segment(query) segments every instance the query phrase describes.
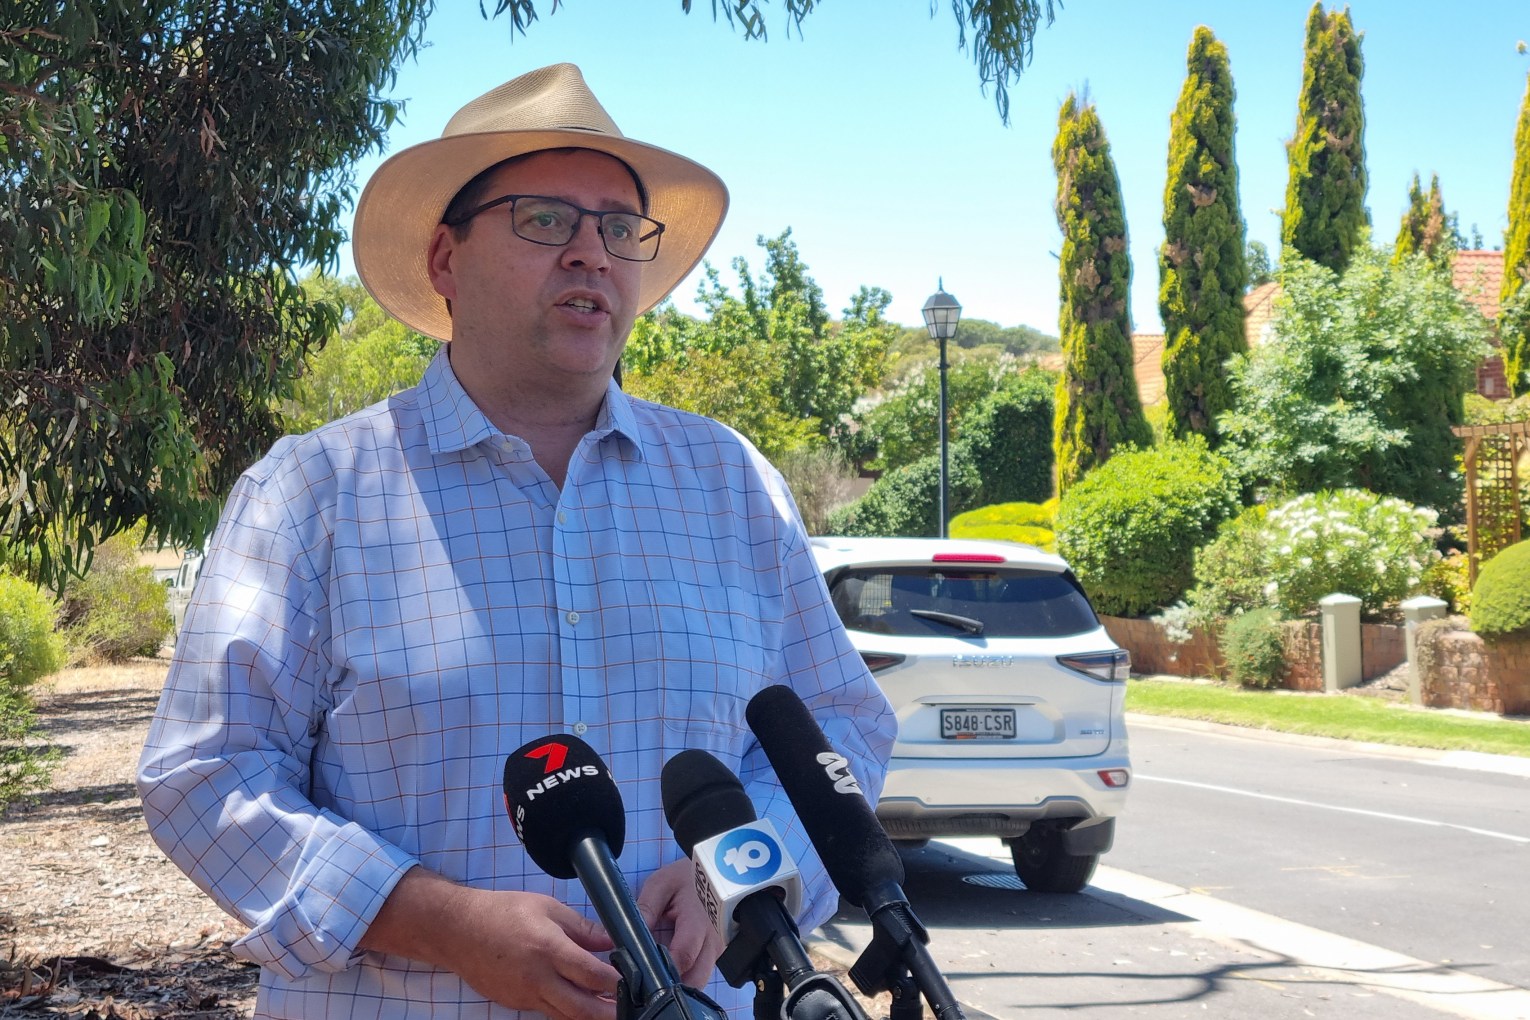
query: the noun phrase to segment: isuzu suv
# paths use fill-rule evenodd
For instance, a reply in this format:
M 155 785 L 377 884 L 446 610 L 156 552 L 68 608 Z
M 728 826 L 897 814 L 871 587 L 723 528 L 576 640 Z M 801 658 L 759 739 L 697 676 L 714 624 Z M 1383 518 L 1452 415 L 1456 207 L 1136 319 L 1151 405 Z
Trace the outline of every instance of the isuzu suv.
M 943 836 L 995 836 L 1008 843 L 1018 877 L 1031 891 L 1076 892 L 1087 884 L 1101 855 L 1109 849 L 1131 777 L 1123 706 L 1130 656 L 1111 641 L 1064 560 L 1033 547 L 1005 542 L 929 538 L 813 538 L 814 552 L 838 612 L 853 642 L 896 711 L 899 729 L 877 815 L 891 838 L 916 844 Z

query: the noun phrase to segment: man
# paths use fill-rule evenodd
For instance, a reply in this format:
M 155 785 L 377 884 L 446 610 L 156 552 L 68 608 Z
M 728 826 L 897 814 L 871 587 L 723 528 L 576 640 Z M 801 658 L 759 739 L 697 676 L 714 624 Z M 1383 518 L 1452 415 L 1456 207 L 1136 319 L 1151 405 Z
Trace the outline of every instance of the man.
M 611 378 L 635 316 L 659 302 L 698 262 L 727 208 L 723 183 L 693 161 L 623 137 L 570 64 L 526 74 L 468 104 L 437 139 L 396 154 L 377 171 L 358 204 L 353 249 L 361 279 L 384 308 L 412 328 L 448 340 L 417 387 L 303 437 L 286 437 L 238 482 L 215 534 L 142 761 L 138 783 L 155 840 L 201 887 L 251 928 L 235 952 L 262 965 L 258 1016 L 513 1016 L 517 1010 L 579 1020 L 614 1020 L 617 974 L 604 957 L 611 944 L 577 882 L 550 879 L 526 857 L 504 812 L 499 783 L 506 754 L 541 735 L 573 731 L 604 757 L 621 788 L 629 830 L 620 866 L 685 979 L 736 1011 L 749 999 L 715 980 L 716 944 L 660 807 L 661 766 L 686 747 L 709 750 L 741 775 L 761 815 L 772 819 L 809 875 L 807 929 L 829 917 L 837 899 L 743 717 L 751 695 L 776 682 L 799 691 L 873 798 L 880 788 L 894 721 L 832 611 L 793 504 L 778 474 L 738 435 L 710 420 L 626 397 Z

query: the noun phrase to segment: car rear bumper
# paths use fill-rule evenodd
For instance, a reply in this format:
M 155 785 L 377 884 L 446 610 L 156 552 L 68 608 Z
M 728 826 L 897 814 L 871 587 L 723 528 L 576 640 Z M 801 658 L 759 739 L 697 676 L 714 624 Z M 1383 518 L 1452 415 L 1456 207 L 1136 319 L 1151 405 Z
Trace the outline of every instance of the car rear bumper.
M 1128 786 L 1109 787 L 1099 773 L 1112 770 L 1131 770 L 1125 753 L 1070 760 L 1065 765 L 1056 760 L 968 760 L 892 759 L 876 814 L 892 838 L 921 839 L 955 836 L 1019 836 L 1037 821 L 1066 822 L 1116 817 L 1124 808 Z

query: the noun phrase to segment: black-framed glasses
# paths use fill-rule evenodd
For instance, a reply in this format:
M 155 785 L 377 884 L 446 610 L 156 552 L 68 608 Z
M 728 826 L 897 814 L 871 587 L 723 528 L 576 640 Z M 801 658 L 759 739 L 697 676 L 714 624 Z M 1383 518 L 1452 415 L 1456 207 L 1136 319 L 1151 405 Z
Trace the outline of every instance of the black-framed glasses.
M 608 253 L 623 260 L 644 262 L 653 260 L 657 255 L 664 224 L 643 215 L 618 210 L 602 211 L 585 209 L 557 198 L 533 195 L 503 195 L 473 208 L 445 223 L 449 226 L 459 226 L 482 213 L 501 205 L 510 205 L 512 229 L 517 236 L 533 243 L 549 246 L 562 246 L 571 242 L 584 216 L 595 217 L 599 234 Z

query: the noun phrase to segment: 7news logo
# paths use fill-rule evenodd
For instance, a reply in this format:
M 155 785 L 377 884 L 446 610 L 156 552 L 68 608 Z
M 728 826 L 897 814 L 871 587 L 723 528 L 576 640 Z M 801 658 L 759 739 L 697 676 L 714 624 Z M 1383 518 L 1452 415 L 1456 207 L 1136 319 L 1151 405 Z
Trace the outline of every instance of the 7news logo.
M 713 849 L 715 867 L 719 873 L 741 885 L 749 885 L 769 879 L 780 870 L 784 857 L 782 849 L 770 833 L 760 828 L 739 827 L 726 834 Z

